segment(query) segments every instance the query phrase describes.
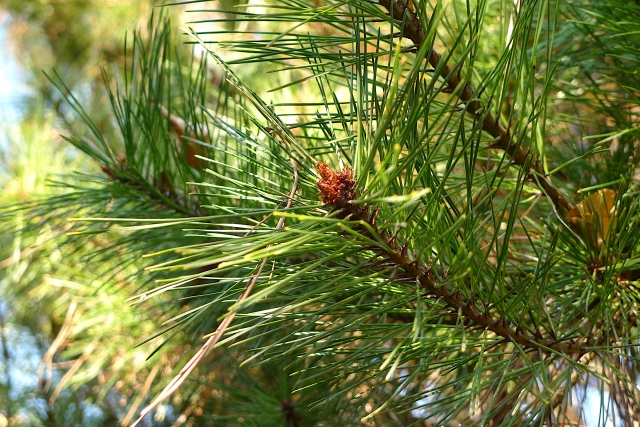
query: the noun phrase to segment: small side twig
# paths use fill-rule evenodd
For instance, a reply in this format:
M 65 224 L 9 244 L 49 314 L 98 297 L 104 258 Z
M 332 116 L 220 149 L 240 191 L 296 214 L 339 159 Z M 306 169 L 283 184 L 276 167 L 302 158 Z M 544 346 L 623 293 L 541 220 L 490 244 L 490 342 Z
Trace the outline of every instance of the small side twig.
M 142 410 L 139 417 L 130 427 L 138 426 L 142 419 L 153 410 L 162 402 L 179 389 L 182 384 L 210 351 L 220 340 L 234 319 L 237 311 L 231 311 L 220 324 L 213 335 L 209 338 L 201 348 L 164 389 L 149 405 Z M 245 300 L 249 297 L 263 270 L 269 258 L 265 257 L 260 262 L 256 272 L 251 277 L 247 283 L 244 291 L 239 297 L 236 303 L 237 304 Z M 286 204 L 287 209 L 291 207 L 297 189 L 299 177 L 295 161 L 292 157 L 290 160 L 294 174 L 294 182 Z M 278 230 L 284 228 L 285 217 L 281 217 L 275 229 Z

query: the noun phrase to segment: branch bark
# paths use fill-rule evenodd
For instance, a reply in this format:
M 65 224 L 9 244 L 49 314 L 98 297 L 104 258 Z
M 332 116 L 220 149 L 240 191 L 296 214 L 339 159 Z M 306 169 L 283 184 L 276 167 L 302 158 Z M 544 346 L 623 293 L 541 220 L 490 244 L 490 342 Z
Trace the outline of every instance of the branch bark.
M 511 142 L 511 134 L 500 124 L 498 118 L 488 112 L 482 123 L 482 129 L 497 140 L 494 147 L 504 150 L 510 157 L 513 163 L 521 167 L 526 167 L 529 151 Z M 407 7 L 402 1 L 394 0 L 379 0 L 379 5 L 386 9 L 393 17 L 401 18 L 406 15 L 402 36 L 409 39 L 419 48 L 425 41 L 425 33 L 417 14 L 411 7 Z M 471 85 L 463 83 L 460 73 L 451 68 L 448 64 L 445 64 L 440 75 L 445 81 L 449 89 L 455 92 L 459 85 L 465 84 L 458 96 L 461 101 L 466 104 L 466 112 L 476 115 L 483 107 L 482 102 L 477 98 L 474 90 Z M 550 182 L 537 162 L 532 162 L 528 175 L 549 198 L 559 214 L 565 214 L 574 207 Z M 440 54 L 432 48 L 427 59 L 430 65 L 437 70 L 441 63 L 442 59 Z
M 367 248 L 374 250 L 384 263 L 395 266 L 401 274 L 396 278 L 399 280 L 418 281 L 425 293 L 438 299 L 473 323 L 477 327 L 488 330 L 524 348 L 539 349 L 544 352 L 555 352 L 583 356 L 593 344 L 590 338 L 574 340 L 560 340 L 540 337 L 526 332 L 503 317 L 494 317 L 490 314 L 479 310 L 473 297 L 465 301 L 458 290 L 453 291 L 437 281 L 429 267 L 416 261 L 410 259 L 405 246 L 399 247 L 395 237 L 379 230 L 376 224 L 378 210 L 371 211 L 367 205 L 353 204 L 356 183 L 351 169 L 347 168 L 340 172 L 336 172 L 323 163 L 317 163 L 317 169 L 321 177 L 317 184 L 324 203 L 335 207 L 337 217 L 361 223 L 357 227 L 358 232 L 374 241 L 379 242 L 379 246 L 371 246 Z

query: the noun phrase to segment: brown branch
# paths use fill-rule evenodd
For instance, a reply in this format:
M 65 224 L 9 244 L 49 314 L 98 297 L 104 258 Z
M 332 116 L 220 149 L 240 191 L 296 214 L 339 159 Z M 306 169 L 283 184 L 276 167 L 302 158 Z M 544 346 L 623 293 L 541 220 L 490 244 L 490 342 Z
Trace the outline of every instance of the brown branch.
M 321 162 L 316 165 L 321 178 L 317 184 L 324 203 L 336 207 L 337 217 L 359 222 L 358 232 L 374 241 L 379 242 L 378 246 L 371 247 L 381 259 L 396 267 L 400 273 L 395 279 L 417 281 L 425 292 L 440 300 L 480 328 L 489 330 L 498 335 L 525 348 L 540 349 L 545 352 L 555 352 L 582 355 L 586 353 L 589 346 L 593 344 L 590 339 L 560 341 L 553 339 L 546 339 L 529 333 L 516 326 L 512 327 L 506 318 L 495 318 L 478 310 L 475 300 L 470 297 L 466 302 L 458 291 L 451 291 L 436 281 L 430 267 L 410 259 L 404 247 L 399 247 L 395 237 L 379 230 L 376 224 L 377 211 L 370 212 L 369 207 L 351 203 L 355 198 L 355 181 L 350 167 L 338 172 Z
M 162 364 L 160 361 L 155 364 L 145 380 L 145 381 L 134 402 L 130 407 L 128 412 L 125 416 L 120 423 L 121 426 L 127 426 L 132 418 L 135 414 L 138 408 L 147 394 L 152 385 L 155 378 Z
M 504 150 L 511 158 L 513 163 L 523 168 L 527 166 L 527 159 L 530 151 L 524 149 L 520 146 L 512 143 L 509 131 L 502 126 L 494 115 L 488 112 L 482 123 L 482 129 L 498 140 L 491 146 Z M 395 18 L 400 19 L 406 14 L 403 32 L 403 36 L 411 40 L 418 49 L 425 41 L 425 33 L 417 14 L 411 7 L 407 7 L 403 2 L 395 0 L 379 0 L 378 4 L 383 7 Z M 537 162 L 533 162 L 530 166 L 529 176 L 550 199 L 558 212 L 564 214 L 573 207 L 568 201 L 546 178 L 544 172 Z M 466 111 L 476 116 L 484 107 L 471 85 L 465 84 L 458 94 L 459 99 L 466 104 Z M 453 69 L 445 63 L 440 75 L 446 83 L 449 91 L 456 93 L 456 89 L 463 83 L 459 70 Z M 441 55 L 431 48 L 428 58 L 429 63 L 436 71 L 441 65 Z

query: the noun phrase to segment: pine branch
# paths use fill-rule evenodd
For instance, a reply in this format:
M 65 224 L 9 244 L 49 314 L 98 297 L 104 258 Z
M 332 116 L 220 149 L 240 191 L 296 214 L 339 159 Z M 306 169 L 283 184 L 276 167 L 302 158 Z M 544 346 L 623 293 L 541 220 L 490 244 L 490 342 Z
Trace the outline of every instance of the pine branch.
M 138 108 L 130 110 L 123 94 L 116 97 L 128 162 L 116 159 L 119 151 L 106 144 L 94 154 L 111 180 L 116 207 L 128 206 L 130 193 L 145 201 L 100 221 L 110 224 L 147 209 L 150 217 L 169 208 L 189 218 L 175 223 L 190 226 L 166 236 L 150 230 L 158 225 L 149 222 L 131 227 L 147 234 L 118 233 L 116 243 L 130 254 L 152 254 L 162 258 L 152 270 L 159 280 L 152 291 L 144 281 L 141 295 L 159 302 L 151 316 L 166 318 L 179 306 L 186 309 L 170 319 L 173 325 L 154 334 L 154 338 L 176 326 L 199 338 L 213 329 L 217 331 L 141 416 L 179 388 L 189 374 L 217 371 L 221 361 L 199 364 L 211 348 L 233 341 L 240 346 L 236 360 L 270 362 L 298 357 L 296 388 L 306 398 L 351 407 L 330 413 L 343 421 L 364 411 L 356 405 L 384 401 L 375 413 L 405 407 L 408 420 L 415 409 L 437 426 L 478 421 L 495 426 L 552 419 L 578 382 L 581 362 L 598 355 L 611 366 L 618 406 L 630 405 L 635 371 L 601 355 L 610 350 L 616 358 L 634 360 L 636 353 L 625 353 L 632 343 L 633 311 L 620 309 L 614 313 L 605 296 L 631 288 L 614 279 L 626 261 L 625 237 L 614 256 L 608 254 L 614 232 L 595 220 L 595 212 L 610 211 L 610 204 L 574 207 L 556 190 L 526 147 L 519 145 L 461 74 L 461 63 L 449 66 L 445 57 L 429 49 L 426 59 L 444 81 L 444 90 L 411 89 L 410 78 L 424 76 L 420 70 L 403 81 L 401 68 L 392 82 L 376 60 L 389 54 L 378 47 L 374 55 L 332 53 L 335 46 L 366 40 L 372 31 L 348 33 L 356 27 L 343 14 L 331 15 L 302 0 L 286 0 L 283 9 L 267 18 L 248 13 L 247 20 L 280 20 L 332 24 L 354 37 L 310 36 L 308 49 L 290 30 L 270 40 L 252 40 L 238 47 L 256 55 L 244 65 L 279 56 L 308 59 L 325 102 L 288 102 L 274 106 L 262 100 L 229 71 L 229 85 L 250 108 L 224 108 L 210 113 L 210 121 L 192 112 L 207 99 L 162 92 L 162 84 L 149 93 L 124 92 Z M 479 126 L 497 141 L 485 148 L 501 148 L 521 171 L 519 180 L 496 188 L 474 175 L 471 166 L 478 161 L 475 142 L 459 148 L 468 131 L 463 115 L 453 114 L 457 127 L 438 116 L 453 111 L 449 103 L 432 110 L 427 106 L 444 92 L 455 94 L 456 110 L 473 114 L 475 137 Z M 369 178 L 361 158 L 351 161 L 350 154 L 367 151 L 368 136 L 356 141 L 351 131 L 363 113 L 362 124 L 371 128 L 387 111 L 382 104 L 394 106 L 387 116 L 403 118 L 390 127 L 382 126 L 369 157 L 381 164 L 368 190 L 374 203 L 391 203 L 389 209 L 364 203 L 349 168 L 337 172 L 319 162 L 320 182 L 310 170 L 320 156 L 339 155 Z M 607 252 L 598 265 L 585 264 L 584 249 L 529 214 L 537 198 L 523 214 L 523 178 L 535 181 L 558 213 L 592 240 L 589 249 Z M 411 0 L 377 0 L 396 19 L 404 17 L 403 32 L 389 35 L 410 38 L 416 45 L 399 51 L 413 51 L 428 40 Z M 301 122 L 290 127 L 276 109 L 302 106 L 307 110 L 323 104 L 327 118 L 300 111 Z M 302 401 L 281 399 L 276 413 L 296 425 Z M 355 109 L 355 99 L 343 102 L 331 89 L 334 81 L 320 82 L 327 75 L 364 99 Z M 458 209 L 466 194 L 456 154 L 464 155 L 467 199 L 477 206 L 468 217 Z M 286 204 L 275 231 L 255 218 Z M 338 74 L 350 66 L 362 66 L 362 82 L 373 81 L 375 90 Z M 411 136 L 404 119 L 423 111 L 415 105 L 425 105 L 426 117 Z M 319 218 L 317 187 L 325 205 L 334 207 L 333 218 Z M 211 413 L 242 412 L 245 407 L 231 407 L 226 393 L 224 408 L 216 407 Z M 339 397 L 364 385 L 369 389 L 360 399 Z M 155 375 L 155 369 L 142 388 L 157 395 Z M 204 147 L 208 173 L 193 173 L 204 165 L 196 154 Z M 532 219 L 532 227 L 514 228 L 516 217 Z M 361 240 L 341 237 L 334 223 L 338 224 Z M 221 323 L 217 320 L 232 295 L 235 301 Z M 439 137 L 434 150 L 421 143 L 434 135 Z M 272 138 L 255 137 L 252 126 L 272 134 Z M 129 419 L 145 393 L 140 393 L 129 408 Z M 375 365 L 378 359 L 390 374 L 384 379 Z M 123 253 L 103 251 L 122 265 Z M 251 110 L 260 112 L 272 129 L 253 117 Z M 203 188 L 191 200 L 187 196 L 194 184 Z M 262 275 L 268 260 L 275 260 L 270 274 Z M 433 200 L 414 195 L 422 191 L 435 193 Z M 426 263 L 426 253 L 436 253 L 439 261 Z M 174 100 L 186 98 L 184 109 L 176 108 Z M 164 300 L 156 298 L 169 290 L 178 292 Z M 429 121 L 432 117 L 445 128 L 442 133 Z M 252 376 L 248 396 L 260 382 Z M 409 151 L 391 151 L 390 141 Z M 188 408 L 185 417 L 200 407 L 200 401 Z M 396 204 L 407 195 L 415 204 Z M 297 219 L 283 230 L 284 217 Z M 379 35 L 368 43 L 388 43 Z M 357 15 L 367 21 L 380 13 Z M 398 95 L 395 91 L 401 82 L 407 90 Z M 201 217 L 198 205 L 213 215 Z M 431 152 L 427 160 L 417 157 L 425 151 Z M 187 355 L 183 346 L 172 353 Z M 617 325 L 629 314 L 629 324 Z M 596 244 L 599 235 L 608 247 Z M 408 251 L 419 246 L 420 256 Z M 293 179 L 286 163 L 292 161 Z M 98 142 L 111 138 L 95 135 Z
M 166 172 L 162 172 L 158 178 L 152 183 L 142 177 L 134 171 L 129 170 L 125 156 L 122 154 L 118 160 L 118 164 L 113 166 L 108 166 L 104 164 L 100 165 L 102 171 L 112 180 L 119 183 L 135 192 L 140 192 L 163 208 L 172 210 L 186 217 L 196 217 L 201 215 L 199 211 L 196 207 L 193 212 L 181 202 L 173 188 L 170 177 L 168 177 Z
M 529 151 L 518 145 L 512 143 L 511 136 L 508 130 L 499 123 L 499 118 L 488 112 L 482 122 L 482 129 L 498 140 L 489 148 L 499 148 L 506 152 L 511 158 L 514 164 L 526 169 L 528 163 Z M 409 6 L 398 0 L 381 0 L 377 3 L 386 9 L 395 20 L 405 16 L 403 31 L 403 37 L 410 39 L 419 48 L 425 41 L 425 32 L 415 11 Z M 566 198 L 548 181 L 543 170 L 537 162 L 531 162 L 531 170 L 528 174 L 528 178 L 532 179 L 550 199 L 558 212 L 564 214 L 573 208 Z M 471 85 L 467 83 L 457 95 L 466 106 L 466 112 L 475 115 L 480 115 L 481 111 L 485 108 Z M 453 69 L 447 64 L 443 65 L 441 75 L 450 91 L 454 94 L 464 80 L 461 76 L 459 69 Z M 432 48 L 428 57 L 429 64 L 436 70 L 441 66 L 441 55 Z
M 219 325 L 215 332 L 205 343 L 200 349 L 154 400 L 146 407 L 141 412 L 138 419 L 130 427 L 134 427 L 140 423 L 144 418 L 148 414 L 180 388 L 183 383 L 211 350 L 220 340 L 233 321 L 237 313 L 237 309 L 229 313 Z M 236 305 L 247 299 L 251 294 L 260 277 L 269 257 L 264 257 L 260 262 L 256 268 L 256 272 L 252 275 L 248 281 L 244 291 L 238 298 Z M 287 198 L 286 207 L 290 208 L 293 202 L 298 186 L 298 181 L 299 177 L 295 161 L 292 157 L 290 160 L 294 175 L 294 181 L 290 192 Z M 285 217 L 281 217 L 275 229 L 280 230 L 284 227 Z
M 358 232 L 372 240 L 381 243 L 376 249 L 381 258 L 405 273 L 396 278 L 417 280 L 425 291 L 443 302 L 480 328 L 488 330 L 523 347 L 550 352 L 584 355 L 593 343 L 590 338 L 576 340 L 561 341 L 539 337 L 525 332 L 519 326 L 512 327 L 505 318 L 495 318 L 488 314 L 480 311 L 475 300 L 471 298 L 464 301 L 459 291 L 451 291 L 437 282 L 435 277 L 429 267 L 409 258 L 405 246 L 399 246 L 395 236 L 391 236 L 377 227 L 377 211 L 370 212 L 370 207 L 351 203 L 355 198 L 356 184 L 351 169 L 347 168 L 340 172 L 336 172 L 323 163 L 318 163 L 317 168 L 321 178 L 318 185 L 324 203 L 335 207 L 337 217 L 354 221 L 359 221 Z

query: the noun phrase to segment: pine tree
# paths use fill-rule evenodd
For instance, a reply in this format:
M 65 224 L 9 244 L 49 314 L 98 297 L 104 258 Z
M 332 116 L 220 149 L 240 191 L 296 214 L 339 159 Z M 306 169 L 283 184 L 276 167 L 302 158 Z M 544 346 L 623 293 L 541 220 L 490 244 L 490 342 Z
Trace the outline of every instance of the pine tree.
M 38 203 L 7 208 L 5 218 L 22 213 L 21 239 L 83 266 L 81 271 L 48 279 L 64 322 L 45 365 L 51 367 L 55 351 L 73 362 L 59 387 L 94 383 L 103 394 L 116 393 L 128 402 L 122 423 L 146 422 L 145 416 L 198 425 L 369 425 L 504 426 L 607 425 L 608 416 L 625 427 L 640 423 L 637 352 L 638 261 L 637 145 L 640 78 L 636 72 L 640 41 L 629 36 L 640 27 L 640 5 L 610 0 L 586 3 L 541 1 L 430 2 L 414 0 L 283 0 L 269 5 L 245 4 L 230 11 L 205 11 L 213 16 L 183 30 L 194 49 L 189 56 L 162 19 L 152 21 L 148 38 L 137 35 L 127 44 L 127 62 L 122 73 L 103 73 L 113 113 L 113 130 L 99 129 L 55 72 L 48 77 L 86 124 L 91 135 L 66 139 L 101 167 L 99 171 L 58 179 L 63 192 Z M 273 73 L 281 82 L 265 89 L 257 74 Z M 42 225 L 56 232 L 42 245 Z

